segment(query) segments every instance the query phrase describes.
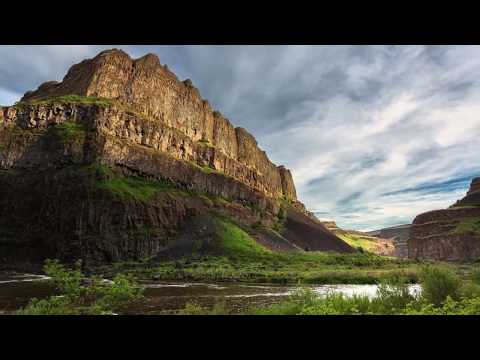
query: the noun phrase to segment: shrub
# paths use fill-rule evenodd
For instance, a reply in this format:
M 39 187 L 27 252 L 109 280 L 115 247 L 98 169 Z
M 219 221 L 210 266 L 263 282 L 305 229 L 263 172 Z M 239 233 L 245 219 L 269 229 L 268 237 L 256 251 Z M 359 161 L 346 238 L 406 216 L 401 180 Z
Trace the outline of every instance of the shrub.
M 447 297 L 449 297 L 453 300 L 458 300 L 460 297 L 461 280 L 449 270 L 445 268 L 434 266 L 423 267 L 420 273 L 420 276 L 422 288 L 422 297 L 426 303 L 439 307 L 446 301 Z
M 17 312 L 18 314 L 27 315 L 48 315 L 52 314 L 63 315 L 97 315 L 112 314 L 115 312 L 124 310 L 126 306 L 140 299 L 143 295 L 143 288 L 139 287 L 131 277 L 120 274 L 116 276 L 110 284 L 106 284 L 101 278 L 97 277 L 85 278 L 81 271 L 81 262 L 76 262 L 74 269 L 68 269 L 57 261 L 47 260 L 44 267 L 44 271 L 60 294 L 43 300 L 32 299 L 27 307 Z
M 298 315 L 343 315 L 366 314 L 371 313 L 371 300 L 366 296 L 360 295 L 355 295 L 351 297 L 348 297 L 340 293 L 331 293 L 322 298 L 318 297 L 311 305 L 304 306 Z
M 207 309 L 195 303 L 188 302 L 185 306 L 185 308 L 179 311 L 179 314 L 182 315 L 205 315 L 207 311 Z
M 221 301 L 214 304 L 213 308 L 209 309 L 198 304 L 192 302 L 188 302 L 185 306 L 185 308 L 179 311 L 179 315 L 225 315 L 229 313 L 225 302 Z
M 417 300 L 415 296 L 410 293 L 408 284 L 406 283 L 406 279 L 399 277 L 394 277 L 380 284 L 377 290 L 377 294 L 373 301 L 378 304 L 379 310 L 382 314 L 393 314 L 401 312 L 407 307 L 407 305 Z
M 475 269 L 472 273 L 471 277 L 473 282 L 478 285 L 480 285 L 480 268 L 475 268 Z

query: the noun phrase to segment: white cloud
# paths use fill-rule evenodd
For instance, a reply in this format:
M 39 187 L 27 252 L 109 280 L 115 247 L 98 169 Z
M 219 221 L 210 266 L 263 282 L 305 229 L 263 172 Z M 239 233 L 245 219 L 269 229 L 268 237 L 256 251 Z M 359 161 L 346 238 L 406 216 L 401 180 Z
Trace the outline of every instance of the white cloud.
M 19 100 L 20 94 L 11 91 L 7 89 L 2 89 L 4 88 L 0 87 L 0 106 L 3 105 L 3 106 L 12 105 L 17 101 Z

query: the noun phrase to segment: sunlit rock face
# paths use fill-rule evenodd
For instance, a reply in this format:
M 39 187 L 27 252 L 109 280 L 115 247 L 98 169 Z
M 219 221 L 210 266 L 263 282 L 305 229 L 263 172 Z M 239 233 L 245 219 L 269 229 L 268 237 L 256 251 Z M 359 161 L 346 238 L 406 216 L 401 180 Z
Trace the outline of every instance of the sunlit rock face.
M 410 258 L 423 258 L 436 260 L 455 261 L 461 261 L 474 260 L 480 258 L 480 178 L 474 178 L 468 191 L 465 197 L 447 209 L 431 211 L 417 216 L 414 221 L 412 226 L 408 243 L 408 253 Z
M 123 51 L 114 49 L 105 51 L 93 58 L 72 66 L 61 83 L 49 82 L 42 85 L 35 91 L 27 92 L 21 101 L 29 101 L 74 94 L 78 95 L 113 99 L 133 109 L 147 120 L 125 121 L 128 116 L 119 114 L 112 110 L 104 117 L 108 117 L 108 131 L 123 135 L 143 144 L 165 152 L 171 152 L 177 157 L 194 161 L 197 157 L 200 162 L 237 179 L 272 197 L 286 197 L 293 201 L 297 200 L 292 177 L 288 169 L 274 165 L 269 159 L 265 152 L 260 150 L 254 137 L 242 128 L 236 128 L 221 113 L 213 110 L 208 102 L 202 98 L 190 80 L 181 81 L 165 66 L 161 65 L 157 55 L 150 54 L 135 60 Z M 202 154 L 195 149 L 197 143 L 205 145 Z

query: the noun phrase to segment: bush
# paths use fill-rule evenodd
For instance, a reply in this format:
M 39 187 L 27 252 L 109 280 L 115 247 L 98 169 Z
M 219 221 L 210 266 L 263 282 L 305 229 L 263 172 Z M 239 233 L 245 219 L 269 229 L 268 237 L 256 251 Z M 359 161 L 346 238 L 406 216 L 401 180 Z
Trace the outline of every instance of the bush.
M 471 277 L 474 284 L 480 285 L 480 268 L 476 268 L 472 273 Z
M 375 298 L 355 295 L 350 297 L 336 293 L 330 293 L 323 297 L 308 289 L 299 290 L 282 303 L 263 308 L 253 310 L 252 314 L 277 315 L 315 315 L 390 314 L 415 315 L 467 315 L 480 314 L 480 286 L 472 282 L 463 282 L 455 275 L 445 268 L 437 267 L 422 268 L 421 277 L 423 291 L 421 296 L 411 294 L 404 278 L 398 277 L 391 278 L 379 285 Z
M 122 274 L 116 275 L 111 284 L 106 284 L 104 280 L 98 277 L 85 278 L 81 271 L 81 262 L 76 263 L 74 269 L 68 269 L 56 260 L 53 261 L 47 260 L 44 267 L 45 274 L 50 277 L 53 284 L 60 295 L 52 296 L 43 300 L 32 299 L 26 308 L 18 311 L 17 314 L 28 315 L 98 315 L 113 314 L 124 309 L 133 302 L 139 300 L 143 295 L 143 289 L 136 284 L 133 278 Z
M 407 285 L 406 280 L 400 277 L 395 277 L 380 284 L 377 290 L 377 296 L 373 300 L 377 305 L 379 312 L 383 314 L 395 314 L 403 311 L 407 306 L 409 304 L 418 300 L 415 296 L 410 293 L 408 283 Z
M 179 311 L 179 315 L 226 315 L 230 313 L 228 312 L 225 301 L 221 301 L 214 304 L 213 308 L 209 309 L 198 304 L 192 302 L 188 302 L 185 306 L 185 308 Z
M 207 309 L 195 303 L 192 303 L 190 302 L 186 304 L 184 309 L 180 310 L 179 313 L 181 315 L 205 315 L 207 311 Z
M 298 315 L 343 315 L 366 314 L 371 313 L 371 300 L 366 296 L 359 296 L 355 295 L 351 297 L 348 297 L 342 294 L 333 293 L 329 294 L 322 298 L 319 297 L 315 302 L 310 305 L 304 306 Z
M 453 273 L 449 270 L 445 268 L 432 266 L 422 268 L 420 276 L 422 287 L 422 297 L 427 304 L 432 304 L 436 307 L 441 307 L 449 296 L 452 300 L 459 300 L 461 296 L 460 288 L 462 284 L 460 279 Z

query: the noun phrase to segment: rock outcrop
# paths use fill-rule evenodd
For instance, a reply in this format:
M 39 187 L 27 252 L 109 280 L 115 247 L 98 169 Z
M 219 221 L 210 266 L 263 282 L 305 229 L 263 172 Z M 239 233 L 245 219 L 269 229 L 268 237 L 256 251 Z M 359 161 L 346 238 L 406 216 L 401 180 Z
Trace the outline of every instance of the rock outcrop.
M 79 257 L 89 264 L 157 256 L 185 241 L 185 228 L 190 229 L 188 233 L 200 234 L 198 217 L 205 214 L 225 216 L 248 228 L 259 242 L 273 249 L 290 250 L 331 250 L 349 252 L 355 251 L 324 227 L 298 200 L 291 172 L 282 166 L 276 167 L 258 146 L 254 137 L 242 128 L 234 128 L 229 121 L 202 99 L 190 81 L 181 82 L 153 54 L 134 60 L 121 50 L 109 50 L 73 66 L 62 82 L 47 82 L 34 91 L 27 92 L 20 103 L 10 107 L 0 108 L 0 249 L 0 263 L 37 262 L 49 256 L 68 261 Z M 282 232 L 271 231 L 272 226 L 281 222 Z
M 277 197 L 284 196 L 296 201 L 296 192 L 290 172 L 283 167 L 277 168 L 268 158 L 265 152 L 260 150 L 254 137 L 242 128 L 236 128 L 219 112 L 213 110 L 208 102 L 203 99 L 190 80 L 180 81 L 166 66 L 162 66 L 157 55 L 149 54 L 135 61 L 123 51 L 114 49 L 102 52 L 93 59 L 83 61 L 70 69 L 61 83 L 51 82 L 43 84 L 35 91 L 27 92 L 21 100 L 25 102 L 67 95 L 75 95 L 111 99 L 134 110 L 143 118 L 148 120 L 141 121 L 138 116 L 135 121 L 127 122 L 117 114 L 106 114 L 102 117 L 114 120 L 112 131 L 122 131 L 128 136 L 136 136 L 136 141 L 162 151 L 172 150 L 177 157 L 195 161 L 193 157 L 198 156 L 203 158 L 201 162 L 213 168 L 248 184 L 270 196 Z M 201 157 L 193 148 L 197 144 L 202 144 L 203 153 Z
M 437 210 L 428 212 L 417 216 L 414 220 L 411 229 L 408 244 L 408 254 L 410 258 L 428 259 L 450 261 L 466 261 L 480 258 L 480 178 L 475 178 L 472 182 L 469 190 L 464 198 L 458 201 L 448 209 Z

